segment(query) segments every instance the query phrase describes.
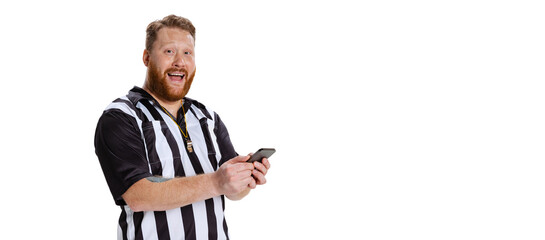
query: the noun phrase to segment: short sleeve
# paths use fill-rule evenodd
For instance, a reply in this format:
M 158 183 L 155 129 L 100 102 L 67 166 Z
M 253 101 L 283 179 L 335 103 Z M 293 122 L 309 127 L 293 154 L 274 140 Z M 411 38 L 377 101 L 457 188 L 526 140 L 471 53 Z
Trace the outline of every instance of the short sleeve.
M 214 113 L 215 126 L 214 127 L 214 133 L 216 136 L 218 146 L 222 157 L 221 158 L 219 164 L 220 166 L 227 161 L 237 156 L 239 155 L 237 154 L 235 150 L 232 143 L 231 142 L 229 134 L 226 127 L 222 121 L 221 120 L 218 114 Z
M 141 179 L 151 176 L 146 156 L 145 146 L 140 133 L 138 125 L 135 118 L 119 110 L 112 109 L 104 112 L 98 122 L 95 134 L 95 150 L 108 185 L 112 195 L 117 205 L 124 205 L 126 204 L 122 196 L 128 188 Z

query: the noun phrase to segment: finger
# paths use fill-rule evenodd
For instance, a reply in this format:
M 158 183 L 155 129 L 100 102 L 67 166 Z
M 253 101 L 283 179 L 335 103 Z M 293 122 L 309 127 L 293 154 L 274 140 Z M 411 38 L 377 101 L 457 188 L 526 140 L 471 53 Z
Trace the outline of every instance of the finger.
M 269 169 L 270 167 L 271 166 L 269 161 L 268 158 L 263 158 L 262 160 L 262 164 L 267 168 L 265 169 Z
M 245 179 L 249 177 L 253 174 L 253 170 L 248 169 L 243 171 L 238 172 L 238 176 L 240 176 L 240 179 Z
M 233 163 L 245 162 L 249 160 L 250 156 L 238 156 L 233 158 L 227 161 L 230 163 L 232 163 L 235 164 Z
M 249 188 L 251 189 L 255 189 L 257 185 L 257 183 L 252 177 L 252 179 L 248 185 Z
M 256 170 L 255 169 L 252 173 L 252 175 L 258 185 L 261 185 L 266 183 L 266 180 L 265 175 L 263 175 L 260 171 Z
M 250 174 L 245 176 L 241 176 L 237 181 L 241 186 L 250 184 L 253 181 L 255 181 L 250 171 Z
M 258 162 L 254 162 L 254 165 L 255 169 L 259 170 L 263 175 L 266 175 L 267 171 L 267 169 L 264 164 Z
M 250 170 L 245 170 L 247 171 L 237 172 L 237 173 L 230 176 L 229 177 L 226 181 L 233 183 L 246 184 L 248 184 L 250 180 L 251 177 L 252 179 L 252 173 L 254 173 Z
M 234 166 L 233 166 L 236 171 L 239 172 L 248 170 L 252 170 L 254 169 L 254 165 L 252 163 L 248 163 L 244 162 L 242 163 L 238 163 Z

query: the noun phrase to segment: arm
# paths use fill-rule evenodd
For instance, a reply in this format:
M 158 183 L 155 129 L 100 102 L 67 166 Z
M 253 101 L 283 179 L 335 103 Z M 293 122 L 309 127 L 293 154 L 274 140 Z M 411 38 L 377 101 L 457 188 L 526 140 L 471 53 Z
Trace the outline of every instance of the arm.
M 98 122 L 95 138 L 96 152 L 113 196 L 118 205 L 128 204 L 134 211 L 169 209 L 184 206 L 188 204 L 222 194 L 231 199 L 240 199 L 248 194 L 250 188 L 254 188 L 259 183 L 252 177 L 254 166 L 250 163 L 246 163 L 249 157 L 237 157 L 232 146 L 225 151 L 226 156 L 231 155 L 231 160 L 222 160 L 220 168 L 214 173 L 200 175 L 192 177 L 178 178 L 159 183 L 155 183 L 145 179 L 152 176 L 149 172 L 144 150 L 144 144 L 138 131 L 138 126 L 134 118 L 120 111 L 106 111 Z M 223 138 L 229 140 L 227 136 Z
M 133 211 L 160 211 L 180 207 L 216 196 L 223 195 L 231 197 L 246 195 L 249 190 L 248 186 L 254 182 L 255 189 L 255 181 L 252 174 L 254 167 L 251 163 L 246 163 L 250 156 L 240 156 L 232 159 L 223 164 L 216 172 L 212 173 L 188 177 L 175 178 L 164 182 L 152 182 L 147 179 L 141 179 L 130 187 L 122 196 L 125 201 Z

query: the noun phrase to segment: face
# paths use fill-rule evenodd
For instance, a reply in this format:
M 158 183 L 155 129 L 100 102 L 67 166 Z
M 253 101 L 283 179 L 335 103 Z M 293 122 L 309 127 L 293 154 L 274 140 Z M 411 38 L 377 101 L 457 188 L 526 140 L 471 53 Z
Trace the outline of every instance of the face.
M 188 92 L 194 77 L 196 69 L 194 55 L 194 39 L 187 31 L 176 28 L 163 28 L 158 31 L 156 40 L 153 44 L 151 51 L 144 50 L 143 63 L 148 67 L 146 80 L 144 84 L 144 88 L 152 93 L 156 98 L 160 98 L 160 100 L 172 102 L 181 100 Z

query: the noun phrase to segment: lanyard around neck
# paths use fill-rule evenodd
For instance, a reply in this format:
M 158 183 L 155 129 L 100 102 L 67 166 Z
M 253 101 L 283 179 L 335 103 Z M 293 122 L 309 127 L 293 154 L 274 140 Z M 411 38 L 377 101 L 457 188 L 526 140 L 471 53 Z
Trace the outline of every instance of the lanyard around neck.
M 192 143 L 192 142 L 189 138 L 187 127 L 188 123 L 187 123 L 185 114 L 185 110 L 183 106 L 183 101 L 181 101 L 182 104 L 183 120 L 185 123 L 185 134 L 181 127 L 176 121 L 172 115 L 161 105 L 159 104 L 163 110 L 170 118 L 176 125 L 179 129 L 182 135 L 186 141 L 187 143 L 187 149 L 189 152 L 193 152 Z

